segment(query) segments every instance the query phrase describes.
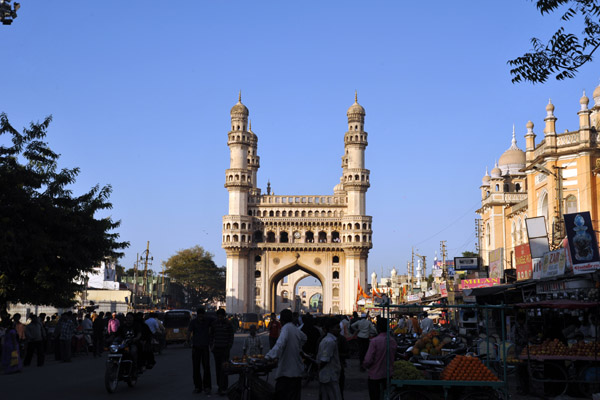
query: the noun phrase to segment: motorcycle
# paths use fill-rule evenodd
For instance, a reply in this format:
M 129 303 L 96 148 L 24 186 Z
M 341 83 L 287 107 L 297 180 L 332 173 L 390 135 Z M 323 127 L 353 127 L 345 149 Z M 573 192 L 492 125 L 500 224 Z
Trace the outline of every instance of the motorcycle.
M 108 392 L 112 393 L 116 391 L 119 381 L 125 381 L 129 387 L 135 386 L 137 382 L 138 376 L 143 371 L 136 371 L 136 370 L 132 355 L 130 351 L 132 344 L 131 340 L 126 339 L 122 341 L 115 340 L 109 347 L 109 352 L 106 365 L 105 378 L 105 387 Z

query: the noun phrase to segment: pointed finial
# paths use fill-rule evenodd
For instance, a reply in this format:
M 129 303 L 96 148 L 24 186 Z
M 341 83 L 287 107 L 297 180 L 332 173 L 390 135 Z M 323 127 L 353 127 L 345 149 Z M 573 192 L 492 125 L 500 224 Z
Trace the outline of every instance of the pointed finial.
M 239 91 L 238 102 L 242 103 L 241 102 L 241 90 Z
M 248 119 L 249 125 L 249 130 L 251 133 L 252 130 L 251 125 L 251 121 L 252 120 Z
M 268 180 L 267 187 L 267 195 L 270 195 L 271 189 L 270 180 Z
M 488 172 L 488 168 L 486 165 L 486 175 L 485 173 L 486 176 L 490 174 Z
M 355 103 L 357 103 L 357 90 L 355 90 Z

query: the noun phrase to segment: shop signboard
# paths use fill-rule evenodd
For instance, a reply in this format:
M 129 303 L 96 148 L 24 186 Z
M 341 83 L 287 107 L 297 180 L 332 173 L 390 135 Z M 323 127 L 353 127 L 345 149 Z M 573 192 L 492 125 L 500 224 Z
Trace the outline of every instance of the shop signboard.
M 600 268 L 600 257 L 596 237 L 589 212 L 578 212 L 580 213 L 564 214 L 566 232 L 567 234 L 574 274 L 579 274 L 592 272 Z
M 536 294 L 545 294 L 557 292 L 566 292 L 574 290 L 579 290 L 590 289 L 594 287 L 594 282 L 586 279 L 582 280 L 581 279 L 577 280 L 573 280 L 569 281 L 563 280 L 557 281 L 541 282 L 536 284 Z
M 564 275 L 566 264 L 566 252 L 564 248 L 549 252 L 544 255 L 542 263 L 541 274 L 541 278 L 560 276 Z
M 432 276 L 436 278 L 438 278 L 442 277 L 443 273 L 443 270 L 440 268 L 435 268 L 437 269 L 432 269 Z
M 442 297 L 448 297 L 448 293 L 446 285 L 446 282 L 441 282 L 440 285 L 440 293 Z
M 461 281 L 459 288 L 461 290 L 478 288 L 489 287 L 500 284 L 500 278 L 479 278 L 477 279 L 465 279 Z
M 479 258 L 477 257 L 454 257 L 455 270 L 478 270 L 479 268 Z
M 408 302 L 415 302 L 420 300 L 422 295 L 418 294 L 407 295 L 406 300 Z
M 491 278 L 496 278 L 501 279 L 503 276 L 503 248 L 499 248 L 489 252 L 489 271 L 488 276 Z
M 539 279 L 541 278 L 542 268 L 542 264 L 543 258 L 533 258 L 532 261 L 532 270 L 533 268 L 532 275 L 532 279 Z
M 530 251 L 529 244 L 523 244 L 515 247 L 516 271 L 517 276 L 517 280 L 524 280 L 532 278 L 533 271 L 531 255 Z

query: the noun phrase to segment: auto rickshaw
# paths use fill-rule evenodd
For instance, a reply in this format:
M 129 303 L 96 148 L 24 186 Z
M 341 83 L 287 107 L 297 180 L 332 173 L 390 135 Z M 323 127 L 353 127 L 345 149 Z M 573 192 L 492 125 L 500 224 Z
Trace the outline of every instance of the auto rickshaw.
M 244 332 L 249 330 L 251 325 L 255 325 L 258 330 L 259 326 L 259 318 L 258 314 L 254 313 L 246 313 L 244 314 L 243 314 L 239 324 L 241 331 Z
M 191 311 L 187 310 L 169 310 L 164 315 L 165 338 L 166 344 L 175 343 L 184 343 L 187 339 L 187 334 L 192 315 Z

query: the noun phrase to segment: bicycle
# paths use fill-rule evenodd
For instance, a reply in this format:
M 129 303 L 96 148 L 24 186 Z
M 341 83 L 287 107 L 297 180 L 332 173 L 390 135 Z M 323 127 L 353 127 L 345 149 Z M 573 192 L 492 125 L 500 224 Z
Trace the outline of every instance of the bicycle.
M 307 386 L 312 380 L 317 380 L 318 376 L 318 364 L 317 360 L 312 357 L 312 355 L 302 352 L 301 355 L 304 361 L 305 366 L 302 378 L 302 382 L 303 386 Z

